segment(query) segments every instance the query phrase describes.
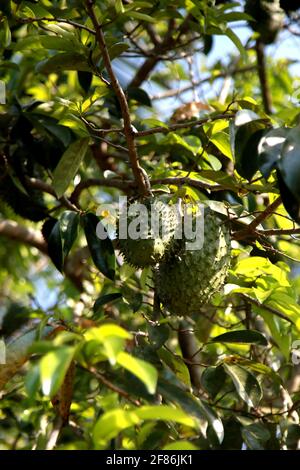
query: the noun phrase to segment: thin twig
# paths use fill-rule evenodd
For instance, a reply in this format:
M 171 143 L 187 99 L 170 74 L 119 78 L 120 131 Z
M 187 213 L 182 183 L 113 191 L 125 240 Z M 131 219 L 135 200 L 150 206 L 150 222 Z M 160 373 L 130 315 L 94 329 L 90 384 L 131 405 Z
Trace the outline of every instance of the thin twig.
M 274 308 L 270 306 L 263 303 L 260 303 L 259 301 L 244 293 L 239 293 L 240 296 L 254 305 L 271 313 L 287 321 L 292 324 L 294 324 L 294 322 L 288 317 Z
M 173 17 L 169 21 L 167 33 L 163 40 L 150 51 L 151 56 L 148 57 L 137 71 L 135 75 L 131 81 L 128 87 L 139 87 L 149 76 L 151 72 L 157 64 L 161 59 L 160 54 L 166 50 L 172 50 L 178 43 L 182 35 L 188 31 L 191 17 L 189 13 L 178 28 L 176 37 L 172 37 L 175 29 L 175 21 Z
M 91 368 L 85 369 L 87 370 L 91 373 L 101 382 L 107 387 L 111 390 L 117 393 L 124 398 L 136 406 L 140 406 L 140 401 L 132 398 L 129 393 L 128 393 L 111 382 L 102 374 L 95 369 L 94 367 L 89 367 Z
M 201 119 L 174 124 L 167 126 L 160 126 L 153 128 L 137 132 L 135 135 L 137 139 L 138 138 L 158 133 L 162 133 L 164 134 L 181 129 L 189 128 L 194 127 L 198 127 L 210 122 L 212 122 L 221 119 L 231 119 L 236 115 L 233 113 L 224 113 L 222 114 L 218 114 L 213 116 L 209 116 Z
M 42 17 L 37 17 L 35 18 L 17 18 L 17 22 L 18 21 L 25 24 L 28 23 L 39 22 L 44 21 L 51 22 L 66 23 L 71 25 L 75 27 L 86 31 L 93 35 L 95 35 L 96 34 L 94 30 L 82 24 L 66 18 L 60 18 L 54 17 L 56 18 Z
M 138 156 L 135 143 L 135 134 L 132 127 L 128 103 L 124 92 L 113 70 L 110 58 L 101 26 L 96 16 L 93 5 L 94 4 L 93 0 L 86 0 L 87 10 L 95 29 L 97 42 L 101 51 L 104 64 L 111 81 L 111 85 L 116 95 L 119 102 L 124 123 L 124 132 L 127 144 L 132 170 L 139 190 L 141 194 L 148 194 L 148 188 L 144 173 L 143 173 L 138 161 Z
M 163 178 L 153 179 L 151 181 L 151 185 L 164 184 L 168 184 L 177 186 L 186 185 L 200 189 L 204 190 L 215 191 L 220 191 L 226 189 L 226 185 L 215 184 L 211 184 L 207 183 L 187 177 L 167 177 Z
M 153 96 L 152 95 L 151 100 L 158 100 L 173 97 L 182 94 L 191 90 L 196 86 L 200 86 L 206 83 L 214 81 L 221 78 L 225 78 L 228 76 L 233 76 L 238 74 L 242 74 L 247 72 L 255 70 L 256 66 L 254 65 L 249 65 L 244 67 L 243 67 L 232 70 L 228 70 L 224 72 L 221 72 L 213 76 L 211 75 L 208 76 L 195 82 L 194 85 L 189 84 L 178 89 L 171 89 Z

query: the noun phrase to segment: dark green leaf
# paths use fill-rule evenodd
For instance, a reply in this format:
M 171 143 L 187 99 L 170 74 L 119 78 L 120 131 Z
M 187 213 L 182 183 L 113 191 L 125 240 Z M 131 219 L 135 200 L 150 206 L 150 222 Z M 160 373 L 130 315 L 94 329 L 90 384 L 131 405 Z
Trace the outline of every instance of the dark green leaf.
M 72 143 L 64 153 L 61 158 L 53 173 L 53 186 L 55 190 L 58 197 L 62 196 L 75 176 L 88 148 L 89 138 L 83 138 Z
M 81 71 L 77 71 L 78 80 L 80 85 L 85 92 L 86 93 L 88 93 L 89 90 L 92 82 L 93 76 L 94 75 L 90 72 Z
M 222 366 L 216 366 L 218 367 L 210 366 L 212 367 L 207 367 L 204 371 L 201 376 L 201 382 L 203 387 L 209 394 L 213 398 L 215 398 L 224 385 L 226 379 L 226 375 Z
M 117 43 L 109 47 L 109 51 L 110 59 L 113 60 L 113 59 L 118 57 L 119 56 L 129 48 L 129 45 L 126 43 Z
M 288 132 L 286 139 L 282 146 L 281 153 L 281 158 L 278 163 L 278 167 L 281 173 L 281 175 L 286 185 L 295 198 L 300 202 L 300 187 L 299 183 L 300 179 L 300 157 L 299 159 L 300 151 L 300 128 L 296 127 Z
M 256 120 L 245 124 L 237 130 L 235 138 L 235 149 L 236 169 L 241 176 L 251 181 L 251 179 L 258 169 L 258 144 L 262 137 L 265 131 L 265 123 L 261 120 Z
M 98 315 L 100 307 L 104 305 L 122 297 L 122 294 L 120 293 L 110 293 L 112 294 L 108 294 L 100 296 L 95 302 L 93 308 L 94 314 Z
M 261 172 L 266 179 L 276 166 L 280 158 L 280 155 L 283 143 L 285 141 L 289 128 L 281 128 L 273 129 L 266 133 L 261 139 L 258 145 L 259 167 Z
M 233 331 L 225 333 L 211 339 L 210 342 L 213 343 L 217 342 L 230 343 L 256 344 L 264 346 L 269 345 L 264 335 L 257 331 L 253 330 L 240 330 L 238 331 Z
M 269 440 L 271 436 L 269 430 L 262 424 L 258 423 L 254 423 L 247 426 L 243 427 L 242 432 L 242 436 L 248 448 L 252 450 L 265 450 L 265 443 Z
M 188 386 L 191 386 L 189 372 L 187 367 L 180 356 L 173 354 L 166 349 L 162 348 L 158 350 L 158 354 L 161 359 L 176 375 L 178 379 Z
M 235 386 L 237 392 L 241 399 L 246 402 L 248 406 L 252 407 L 256 407 L 259 403 L 262 397 L 262 391 L 258 381 L 257 380 L 254 375 L 244 368 L 240 366 L 228 363 L 224 363 L 223 366 L 225 371 L 231 378 Z
M 286 444 L 288 448 L 294 450 L 298 449 L 300 437 L 300 428 L 299 424 L 289 424 L 288 429 L 286 440 Z
M 54 224 L 52 229 L 47 239 L 48 243 L 48 252 L 51 259 L 57 269 L 61 272 L 63 271 L 64 259 L 63 248 L 61 234 L 60 226 L 60 222 L 57 220 Z M 50 226 L 50 221 L 49 224 Z
M 36 67 L 37 72 L 47 75 L 54 73 L 59 73 L 63 72 L 67 70 L 73 70 L 90 72 L 91 68 L 87 59 L 89 54 L 83 54 L 76 52 L 63 52 L 55 55 L 38 63 Z
M 73 211 L 64 211 L 59 218 L 61 235 L 63 250 L 64 257 L 66 257 L 71 249 L 77 237 L 78 233 L 79 218 L 79 214 Z
M 149 394 L 154 394 L 156 390 L 158 375 L 156 368 L 151 364 L 145 361 L 128 354 L 128 353 L 122 351 L 117 355 L 116 362 L 138 378 L 145 386 Z
M 115 274 L 115 258 L 113 246 L 104 227 L 97 217 L 93 213 L 88 213 L 83 216 L 83 222 L 86 239 L 95 265 L 99 270 L 103 274 L 109 279 L 114 280 Z M 101 235 L 106 235 L 106 239 L 102 239 Z M 100 236 L 98 238 L 97 232 Z
M 40 364 L 40 377 L 42 388 L 44 395 L 52 397 L 58 391 L 62 384 L 65 376 L 72 361 L 75 353 L 75 348 L 68 346 L 63 346 L 48 353 L 41 359 Z
M 158 392 L 166 399 L 181 406 L 181 408 L 191 415 L 196 417 L 201 421 L 205 420 L 209 422 L 212 426 L 218 438 L 219 442 L 222 442 L 223 438 L 223 428 L 222 421 L 218 417 L 207 404 L 200 400 L 196 398 L 191 394 L 172 384 L 164 381 L 160 379 L 158 383 Z
M 69 39 L 63 37 L 46 35 L 40 35 L 39 38 L 41 43 L 44 48 L 49 49 L 64 51 L 71 51 L 77 53 L 76 49 L 78 48 L 78 44 L 77 44 Z
M 278 169 L 277 172 L 277 177 L 279 189 L 283 204 L 286 210 L 293 220 L 297 222 L 298 223 L 300 223 L 300 204 L 299 202 L 293 194 L 285 183 L 280 171 Z
M 207 35 L 207 34 L 203 36 L 204 45 L 203 52 L 206 55 L 208 55 L 212 49 L 213 45 L 213 36 L 211 35 Z
M 166 325 L 156 325 L 148 324 L 148 330 L 149 338 L 150 342 L 154 349 L 158 349 L 162 347 L 168 339 L 170 334 L 170 330 L 168 326 Z
M 151 107 L 152 105 L 152 103 L 149 96 L 143 89 L 134 87 L 129 87 L 127 91 L 128 98 L 134 100 L 143 105 Z

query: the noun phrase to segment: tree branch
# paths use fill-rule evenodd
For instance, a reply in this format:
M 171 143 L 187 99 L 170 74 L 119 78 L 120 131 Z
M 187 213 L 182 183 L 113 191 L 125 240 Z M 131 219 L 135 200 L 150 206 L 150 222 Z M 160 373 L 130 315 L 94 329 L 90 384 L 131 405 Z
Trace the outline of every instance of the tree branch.
M 280 196 L 278 198 L 274 200 L 272 204 L 271 204 L 250 223 L 247 227 L 247 228 L 237 232 L 233 235 L 236 240 L 242 239 L 246 237 L 250 234 L 254 235 L 257 233 L 256 230 L 257 226 L 266 219 L 272 215 L 275 210 L 279 207 L 282 202 L 282 200 Z M 265 235 L 265 232 L 261 233 Z
M 272 236 L 289 235 L 293 235 L 300 234 L 300 228 L 295 228 L 291 229 L 277 229 L 261 230 L 257 230 L 257 232 L 259 235 L 266 236 Z
M 19 241 L 28 245 L 36 248 L 44 254 L 48 254 L 47 244 L 40 233 L 30 228 L 21 225 L 14 221 L 10 220 L 0 220 L 0 235 L 2 235 L 13 240 Z
M 199 365 L 199 355 L 198 351 L 199 349 L 193 332 L 187 328 L 188 326 L 185 321 L 180 322 L 180 327 L 178 331 L 178 340 L 184 362 L 185 362 L 189 371 L 191 382 L 193 386 L 197 389 L 201 388 L 201 368 Z
M 267 114 L 272 114 L 272 103 L 271 94 L 267 77 L 264 50 L 264 46 L 261 40 L 257 39 L 256 43 L 256 47 L 257 67 L 260 84 L 264 109 Z
M 179 28 L 176 38 L 172 37 L 174 31 L 175 23 L 172 19 L 168 26 L 168 31 L 163 41 L 159 44 L 155 45 L 151 52 L 151 56 L 147 58 L 140 68 L 138 70 L 128 86 L 128 87 L 139 87 L 148 77 L 150 73 L 156 65 L 161 59 L 160 54 L 165 51 L 165 49 L 169 50 L 173 48 L 184 33 L 188 31 L 191 16 L 189 13 L 186 17 Z
M 108 179 L 88 178 L 88 179 L 81 181 L 76 187 L 71 195 L 70 200 L 72 202 L 75 204 L 78 204 L 80 195 L 83 190 L 93 186 L 103 186 L 107 187 L 116 188 L 126 192 L 130 188 L 136 187 L 136 183 L 133 181 L 127 181 L 116 179 Z
M 197 188 L 198 189 L 202 189 L 212 191 L 220 191 L 226 189 L 226 186 L 220 185 L 219 184 L 215 185 L 207 183 L 187 177 L 166 177 L 164 178 L 160 178 L 151 180 L 151 184 L 152 186 L 158 184 L 169 184 L 177 186 L 186 185 Z
M 87 370 L 96 378 L 101 382 L 108 388 L 113 391 L 117 393 L 124 398 L 136 406 L 140 406 L 140 401 L 135 399 L 131 397 L 129 393 L 117 386 L 111 382 L 101 373 L 94 367 L 92 367 L 85 369 Z
M 237 69 L 231 70 L 230 69 L 224 72 L 221 72 L 213 76 L 208 76 L 198 81 L 197 80 L 193 86 L 189 84 L 177 90 L 171 89 L 153 96 L 152 95 L 151 100 L 158 100 L 175 96 L 179 95 L 192 90 L 196 86 L 200 86 L 205 83 L 211 82 L 221 78 L 225 78 L 228 76 L 233 76 L 239 74 L 245 73 L 249 71 L 252 71 L 256 69 L 256 65 L 247 65 L 249 66 L 242 67 Z
M 149 188 L 145 179 L 145 174 L 143 173 L 138 161 L 138 156 L 136 148 L 134 132 L 132 127 L 129 109 L 125 94 L 113 70 L 110 58 L 101 26 L 96 16 L 93 6 L 93 0 L 86 0 L 87 10 L 94 26 L 97 40 L 101 52 L 106 69 L 111 81 L 111 85 L 116 95 L 119 102 L 124 123 L 124 131 L 126 140 L 132 169 L 139 191 L 142 195 L 149 194 Z

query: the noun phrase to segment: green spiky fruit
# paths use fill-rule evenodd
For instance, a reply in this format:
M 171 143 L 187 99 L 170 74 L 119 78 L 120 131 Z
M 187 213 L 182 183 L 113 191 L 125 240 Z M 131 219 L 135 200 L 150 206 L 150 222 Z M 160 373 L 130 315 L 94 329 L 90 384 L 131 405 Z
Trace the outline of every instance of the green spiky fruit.
M 177 226 L 178 220 L 177 212 L 175 207 L 168 204 L 162 199 L 153 197 L 133 202 L 120 214 L 118 230 L 118 247 L 126 262 L 138 268 L 142 268 L 157 264 L 164 256 L 169 247 L 174 235 Z M 141 213 L 141 206 L 145 209 Z M 121 229 L 120 223 L 123 224 Z M 136 231 L 136 235 L 132 234 Z
M 282 29 L 284 18 L 284 12 L 280 6 L 280 0 L 246 0 L 245 7 L 245 13 L 250 14 L 255 21 L 248 21 L 253 30 L 259 32 L 262 42 L 266 44 L 270 44 L 274 42 L 278 33 Z
M 213 294 L 220 290 L 225 280 L 228 270 L 230 262 L 230 241 L 228 228 L 218 218 L 215 212 L 205 208 L 204 223 L 204 240 L 202 248 L 198 250 L 186 250 L 186 239 L 174 241 L 175 246 L 174 253 L 170 256 L 165 258 L 154 272 L 155 286 L 158 296 L 163 305 L 168 309 L 171 314 L 180 315 L 185 315 L 196 313 L 202 305 L 208 302 Z

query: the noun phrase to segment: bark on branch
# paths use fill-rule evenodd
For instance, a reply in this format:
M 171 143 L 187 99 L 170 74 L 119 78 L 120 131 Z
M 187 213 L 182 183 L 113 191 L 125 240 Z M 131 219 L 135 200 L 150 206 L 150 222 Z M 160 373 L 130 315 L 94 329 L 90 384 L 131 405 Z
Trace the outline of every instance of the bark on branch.
M 124 92 L 113 70 L 108 50 L 106 44 L 104 35 L 100 24 L 96 16 L 93 6 L 93 0 L 86 0 L 87 11 L 95 29 L 96 37 L 98 44 L 102 54 L 104 64 L 110 78 L 111 86 L 113 89 L 119 102 L 124 124 L 124 132 L 126 140 L 132 169 L 139 191 L 142 195 L 149 194 L 149 188 L 147 184 L 146 177 L 139 164 L 135 141 L 135 134 L 131 122 L 130 114 L 127 100 Z

